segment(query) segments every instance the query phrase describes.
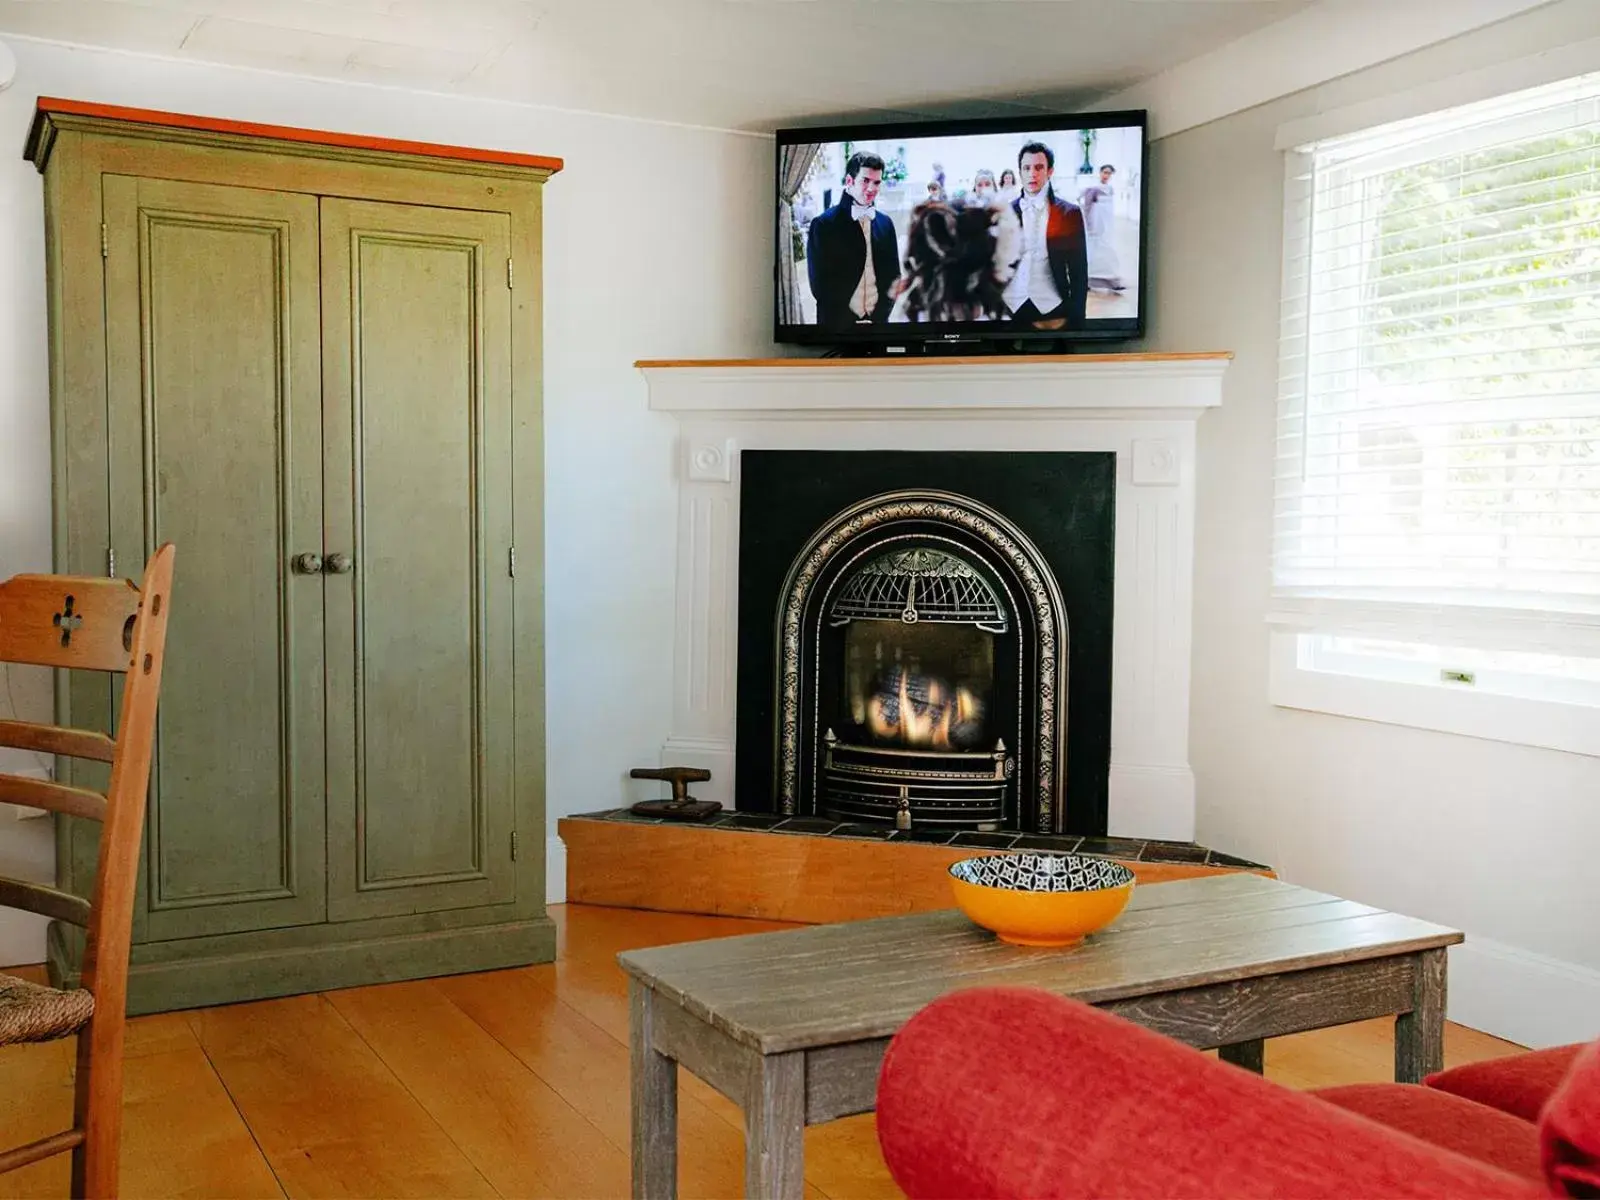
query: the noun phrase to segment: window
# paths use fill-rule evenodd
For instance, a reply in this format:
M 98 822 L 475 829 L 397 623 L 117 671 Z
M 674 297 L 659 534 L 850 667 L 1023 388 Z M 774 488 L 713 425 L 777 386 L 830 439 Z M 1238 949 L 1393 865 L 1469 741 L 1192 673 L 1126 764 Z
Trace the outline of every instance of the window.
M 1303 147 L 1289 153 L 1273 550 L 1274 618 L 1293 642 L 1293 669 L 1426 688 L 1472 689 L 1566 704 L 1600 705 L 1600 78 L 1599 74 Z M 1288 660 L 1275 650 L 1275 684 Z

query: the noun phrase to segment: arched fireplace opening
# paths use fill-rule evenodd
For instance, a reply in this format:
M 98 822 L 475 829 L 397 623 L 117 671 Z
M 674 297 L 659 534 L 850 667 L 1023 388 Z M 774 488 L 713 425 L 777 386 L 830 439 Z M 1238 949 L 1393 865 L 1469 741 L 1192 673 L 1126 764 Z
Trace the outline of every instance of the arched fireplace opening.
M 1059 589 L 1042 555 L 1025 535 L 1002 515 L 970 497 L 944 491 L 918 490 L 879 493 L 839 513 L 823 525 L 796 556 L 780 593 L 777 618 L 774 783 L 780 812 L 939 830 L 1059 829 L 1065 778 L 1067 624 Z
M 978 830 L 1000 829 L 1015 761 L 1000 731 L 1014 738 L 997 708 L 996 662 L 1015 658 L 1016 614 L 983 569 L 952 548 L 894 538 L 865 553 L 865 560 L 840 574 L 841 583 L 825 612 L 819 647 L 819 723 L 825 726 L 820 795 L 821 814 L 846 820 L 936 821 Z

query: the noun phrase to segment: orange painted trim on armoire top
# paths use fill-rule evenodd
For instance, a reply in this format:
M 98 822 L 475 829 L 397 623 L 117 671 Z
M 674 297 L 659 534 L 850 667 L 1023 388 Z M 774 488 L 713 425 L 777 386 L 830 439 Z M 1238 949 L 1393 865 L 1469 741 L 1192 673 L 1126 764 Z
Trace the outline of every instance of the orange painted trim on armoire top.
M 271 139 L 331 147 L 384 152 L 559 172 L 565 164 L 560 158 L 489 149 L 438 144 L 199 116 L 42 96 L 37 101 L 36 116 L 58 115 L 87 117 L 132 122 L 146 125 Z

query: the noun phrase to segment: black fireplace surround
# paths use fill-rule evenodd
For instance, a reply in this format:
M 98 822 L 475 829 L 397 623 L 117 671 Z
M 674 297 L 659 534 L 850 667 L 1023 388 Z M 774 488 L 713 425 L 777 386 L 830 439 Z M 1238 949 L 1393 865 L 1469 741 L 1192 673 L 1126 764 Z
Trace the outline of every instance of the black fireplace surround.
M 970 832 L 1105 834 L 1109 758 L 1115 456 L 1107 453 L 745 451 L 741 468 L 736 806 L 743 811 Z

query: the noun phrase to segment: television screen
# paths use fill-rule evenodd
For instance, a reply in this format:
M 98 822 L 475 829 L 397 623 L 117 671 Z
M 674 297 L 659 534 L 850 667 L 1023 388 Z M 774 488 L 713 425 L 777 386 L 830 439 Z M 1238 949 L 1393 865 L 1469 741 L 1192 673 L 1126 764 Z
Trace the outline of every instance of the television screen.
M 899 343 L 977 338 L 1125 339 L 1142 334 L 1143 225 L 1146 136 L 1143 111 L 1028 120 L 779 131 L 777 142 L 777 245 L 776 334 L 779 341 L 823 343 Z

